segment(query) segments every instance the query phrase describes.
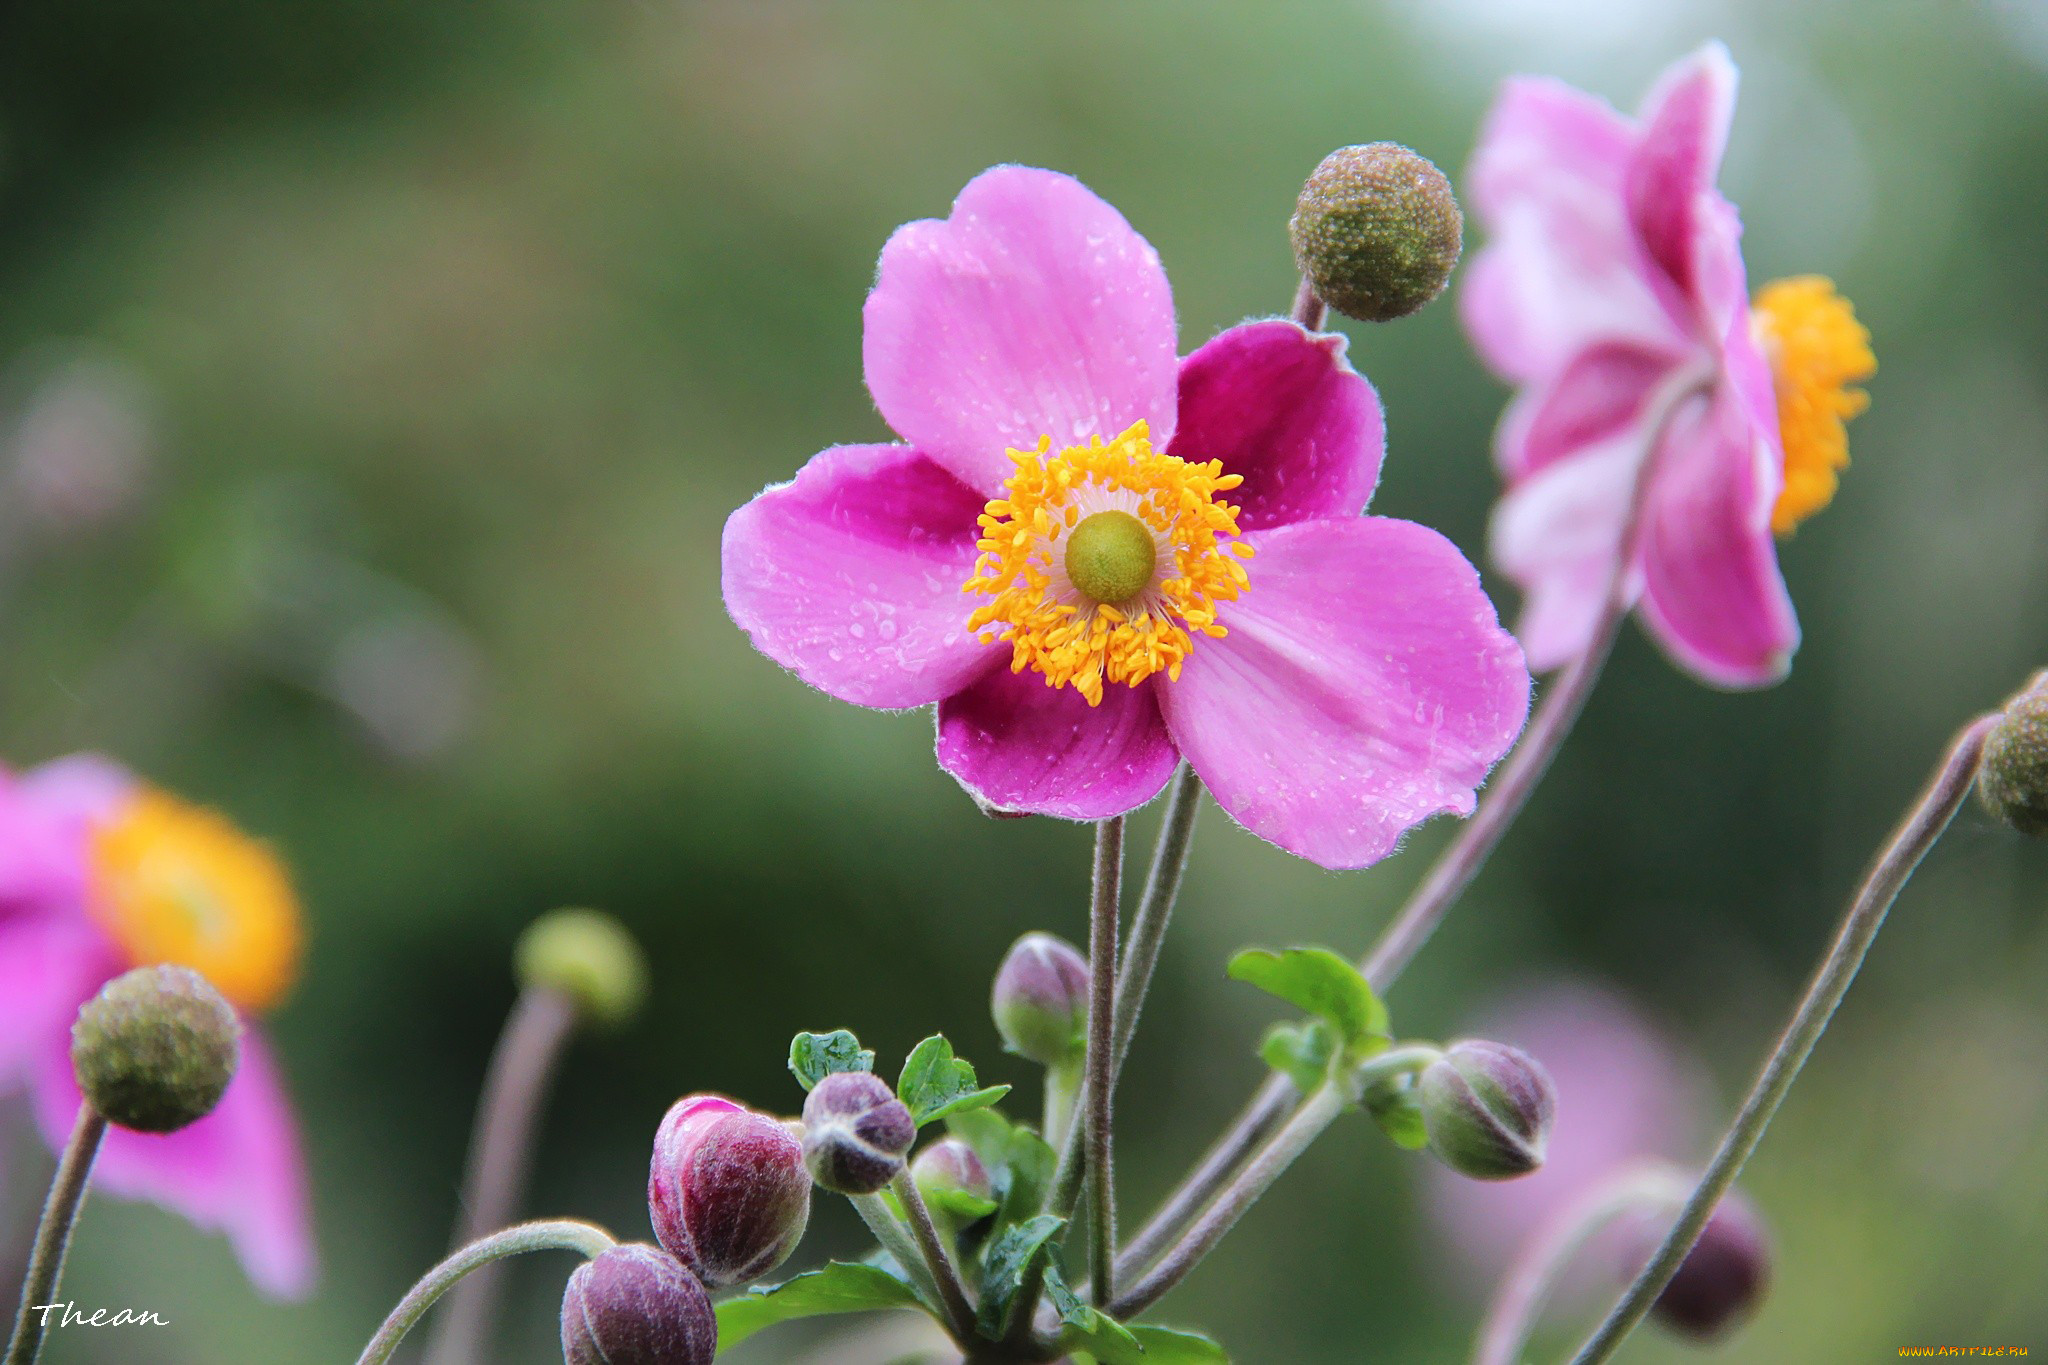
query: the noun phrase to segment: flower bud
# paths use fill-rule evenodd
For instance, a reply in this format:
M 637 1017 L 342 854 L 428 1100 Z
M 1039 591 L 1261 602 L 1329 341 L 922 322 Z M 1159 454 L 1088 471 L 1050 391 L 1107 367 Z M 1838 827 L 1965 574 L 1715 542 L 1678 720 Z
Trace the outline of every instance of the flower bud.
M 1752 1207 L 1739 1194 L 1731 1193 L 1722 1199 L 1674 1277 L 1653 1305 L 1652 1313 L 1662 1323 L 1680 1334 L 1703 1340 L 1720 1336 L 1746 1319 L 1766 1292 L 1770 1273 L 1770 1246 L 1762 1224 Z M 1642 1249 L 1646 1260 L 1656 1242 Z
M 1318 297 L 1339 313 L 1364 321 L 1389 321 L 1417 311 L 1442 292 L 1462 251 L 1462 215 L 1448 179 L 1433 163 L 1407 148 L 1388 141 L 1341 148 L 1324 159 L 1303 187 L 1289 228 L 1298 265 Z
M 1991 812 L 2016 829 L 2035 837 L 2048 836 L 2048 672 L 2036 676 L 2029 688 L 2010 701 L 1985 740 L 1979 779 L 1979 797 Z
M 1091 975 L 1086 958 L 1069 943 L 1049 933 L 1031 932 L 1018 939 L 1004 959 L 995 978 L 990 1007 L 997 1029 L 1009 1050 L 1045 1067 L 1068 1065 L 1085 1049 Z
M 1538 1062 L 1517 1049 L 1492 1042 L 1467 1041 L 1455 1044 L 1423 1071 L 1416 1088 L 1431 1151 L 1449 1167 L 1473 1179 L 1502 1180 L 1526 1174 L 1541 1166 L 1555 1109 L 1554 1086 Z
M 561 1315 L 561 1336 L 565 1365 L 711 1365 L 717 1345 L 717 1324 L 710 1298 L 696 1276 L 676 1258 L 653 1246 L 627 1243 L 607 1249 L 572 1272 L 564 1293 Z
M 785 1124 L 719 1096 L 697 1094 L 675 1103 L 656 1134 L 648 1188 L 650 1215 L 657 1240 L 711 1289 L 741 1284 L 768 1273 L 791 1255 L 806 1228 L 810 1206 L 810 1180 L 804 1169 L 802 1146 Z
M 904 1169 L 904 1159 L 915 1138 L 916 1127 L 909 1111 L 886 1084 L 869 1072 L 848 1071 L 824 1076 L 807 1097 L 803 1112 L 805 1131 L 802 1146 L 804 1159 L 816 1184 L 840 1194 L 865 1195 L 879 1191 Z
M 169 1133 L 184 1128 L 213 1111 L 230 1083 L 239 1065 L 241 1024 L 232 1007 L 202 975 L 181 965 L 137 968 L 113 980 L 81 1007 L 72 1031 L 72 1061 L 80 1091 L 97 1112 L 118 1126 L 148 1133 Z
M 591 909 L 558 909 L 538 918 L 522 933 L 514 950 L 517 979 L 528 989 L 551 989 L 570 999 L 582 1021 L 602 1027 L 621 1027 L 638 1012 L 646 996 L 648 973 L 643 951 L 629 932 L 610 915 Z
M 926 1147 L 911 1164 L 912 1175 L 921 1196 L 936 1216 L 949 1219 L 957 1226 L 967 1226 L 994 1209 L 992 1177 L 967 1141 L 950 1136 Z

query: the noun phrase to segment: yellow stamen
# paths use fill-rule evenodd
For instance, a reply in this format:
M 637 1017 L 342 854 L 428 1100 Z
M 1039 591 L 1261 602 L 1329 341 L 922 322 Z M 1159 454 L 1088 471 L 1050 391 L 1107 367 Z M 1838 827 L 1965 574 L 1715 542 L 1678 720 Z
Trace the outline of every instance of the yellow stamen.
M 1035 669 L 1054 687 L 1073 685 L 1092 705 L 1100 705 L 1105 681 L 1135 685 L 1161 671 L 1176 680 L 1197 634 L 1220 638 L 1216 604 L 1236 599 L 1249 583 L 1244 563 L 1252 548 L 1237 539 L 1236 509 L 1218 496 L 1240 485 L 1241 476 L 1223 474 L 1220 462 L 1194 463 L 1153 451 L 1146 422 L 1140 421 L 1107 443 L 1097 436 L 1054 453 L 1049 436 L 1034 451 L 1010 451 L 1018 470 L 980 516 L 980 558 L 963 591 L 989 597 L 969 618 L 968 628 L 1013 645 L 1012 672 Z M 1063 541 L 1087 518 L 1106 512 L 1124 513 L 1141 523 L 1157 543 L 1154 572 L 1144 588 L 1116 602 L 1098 601 L 1077 588 L 1067 569 Z
M 1868 393 L 1849 386 L 1869 378 L 1877 370 L 1868 332 L 1856 319 L 1850 302 L 1838 294 L 1831 280 L 1818 276 L 1800 276 L 1770 283 L 1757 294 L 1752 315 L 1755 332 L 1773 373 L 1784 456 L 1784 484 L 1773 511 L 1773 529 L 1782 536 L 1828 505 L 1836 492 L 1839 471 L 1849 463 L 1845 423 L 1868 407 Z
M 213 812 L 144 786 L 94 836 L 94 912 L 135 965 L 178 964 L 200 971 L 231 1001 L 245 1010 L 262 1010 L 279 1002 L 295 978 L 301 943 L 300 906 L 285 869 L 270 849 Z

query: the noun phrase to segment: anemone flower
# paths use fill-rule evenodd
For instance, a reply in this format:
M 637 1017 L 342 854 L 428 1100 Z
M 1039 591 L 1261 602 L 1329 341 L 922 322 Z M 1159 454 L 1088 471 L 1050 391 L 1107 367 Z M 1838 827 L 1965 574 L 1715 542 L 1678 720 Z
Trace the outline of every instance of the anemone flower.
M 1622 584 L 1651 635 L 1681 667 L 1715 686 L 1760 687 L 1783 677 L 1800 634 L 1773 540 L 1830 501 L 1847 454 L 1844 421 L 1862 410 L 1865 395 L 1849 386 L 1875 371 L 1866 333 L 1827 280 L 1806 276 L 1770 286 L 1749 302 L 1737 212 L 1715 187 L 1734 106 L 1737 73 L 1724 47 L 1712 43 L 1666 70 L 1634 119 L 1557 80 L 1510 80 L 1486 120 L 1470 174 L 1471 201 L 1490 240 L 1470 264 L 1459 302 L 1467 330 L 1487 364 L 1519 389 L 1497 432 L 1496 457 L 1508 485 L 1492 526 L 1493 559 L 1526 593 L 1518 632 L 1533 668 L 1547 671 L 1581 652 L 1594 634 L 1625 540 L 1634 550 Z
M 186 804 L 96 756 L 73 756 L 18 776 L 0 769 L 0 1087 L 27 1089 L 41 1131 L 55 1150 L 67 1141 L 80 1103 L 70 1060 L 70 1028 L 79 1008 L 108 981 L 137 966 L 176 962 L 202 972 L 236 1006 L 245 1026 L 240 1067 L 214 1112 L 168 1136 L 109 1129 L 93 1170 L 96 1190 L 152 1201 L 228 1236 L 254 1284 L 276 1297 L 303 1297 L 316 1277 L 308 1198 L 297 1127 L 278 1067 L 256 1021 L 291 985 L 300 946 L 299 906 L 284 870 L 271 852 L 212 812 Z
M 1384 432 L 1375 392 L 1344 360 L 1344 341 L 1274 318 L 1241 324 L 1178 360 L 1172 298 L 1156 252 L 1113 208 L 1067 175 L 1006 165 L 972 180 L 945 219 L 907 223 L 888 240 L 864 315 L 865 379 L 900 444 L 834 446 L 733 514 L 724 532 L 723 585 L 727 609 L 763 653 L 829 695 L 871 708 L 937 707 L 937 759 L 986 809 L 1090 820 L 1122 814 L 1155 796 L 1184 757 L 1231 815 L 1263 838 L 1327 867 L 1361 867 L 1385 855 L 1406 829 L 1438 812 L 1470 813 L 1477 785 L 1519 732 L 1528 707 L 1528 672 L 1467 560 L 1438 533 L 1405 521 L 1359 515 L 1377 482 Z

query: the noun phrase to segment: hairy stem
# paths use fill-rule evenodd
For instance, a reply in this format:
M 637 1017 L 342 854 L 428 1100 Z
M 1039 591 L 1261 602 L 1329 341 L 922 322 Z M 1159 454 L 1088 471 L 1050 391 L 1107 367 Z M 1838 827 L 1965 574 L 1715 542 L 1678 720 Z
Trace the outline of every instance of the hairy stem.
M 899 1264 L 929 1306 L 936 1312 L 945 1315 L 944 1297 L 917 1241 L 880 1193 L 847 1197 L 878 1242 Z
M 472 1271 L 510 1256 L 541 1250 L 570 1250 L 590 1260 L 617 1243 L 604 1228 L 579 1220 L 543 1220 L 514 1225 L 478 1240 L 458 1250 L 424 1275 L 394 1309 L 359 1357 L 356 1365 L 386 1365 L 405 1336 L 439 1297 Z
M 1084 1092 L 1087 1153 L 1091 1193 L 1090 1265 L 1096 1304 L 1106 1304 L 1112 1296 L 1116 1234 L 1113 1135 L 1113 1095 L 1115 1079 L 1113 1044 L 1119 926 L 1119 903 L 1122 872 L 1124 819 L 1120 816 L 1099 823 L 1094 859 L 1090 942 L 1091 964 L 1091 999 Z
M 542 986 L 523 989 L 507 1020 L 490 1063 L 471 1142 L 454 1245 L 458 1248 L 510 1223 L 517 1214 L 528 1179 L 540 1113 L 576 1019 L 575 1004 L 563 993 Z M 472 1365 L 485 1357 L 502 1285 L 502 1267 L 493 1263 L 480 1268 L 450 1296 L 431 1338 L 427 1358 L 431 1365 Z
M 73 1129 L 62 1153 L 37 1228 L 5 1365 L 34 1365 L 42 1345 L 49 1310 L 58 1307 L 54 1301 L 72 1231 L 88 1188 L 91 1171 L 108 1124 L 89 1102 L 82 1101 Z
M 1998 717 L 1984 715 L 1959 732 L 1938 769 L 1880 853 L 1849 908 L 1833 942 L 1705 1172 L 1654 1256 L 1572 1359 L 1574 1365 L 1594 1365 L 1607 1360 L 1656 1302 L 1697 1240 L 1721 1198 L 1735 1182 L 1852 983 L 1900 890 L 1966 799 L 1974 781 L 1985 737 Z
M 1120 1073 L 1141 1014 L 1184 875 L 1204 784 L 1189 766 L 1183 764 L 1173 783 L 1144 891 L 1131 921 L 1115 992 L 1112 1074 Z
M 916 1246 L 937 1288 L 948 1326 L 957 1341 L 972 1343 L 976 1329 L 975 1311 L 964 1284 L 922 1196 L 907 1167 L 893 1180 L 893 1189 L 905 1211 Z

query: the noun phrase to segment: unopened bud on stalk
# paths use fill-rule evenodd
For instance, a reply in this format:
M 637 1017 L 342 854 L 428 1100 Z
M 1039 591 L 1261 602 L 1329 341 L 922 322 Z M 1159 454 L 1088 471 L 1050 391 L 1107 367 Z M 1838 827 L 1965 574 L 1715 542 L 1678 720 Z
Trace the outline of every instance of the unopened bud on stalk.
M 810 1091 L 804 1106 L 803 1158 L 818 1186 L 851 1196 L 874 1194 L 886 1186 L 904 1169 L 905 1159 L 917 1131 L 911 1113 L 884 1081 L 867 1072 L 848 1071 L 827 1075 Z
M 991 1010 L 998 1031 L 1009 1050 L 1047 1068 L 1071 1064 L 1086 1047 L 1090 978 L 1088 960 L 1069 943 L 1049 933 L 1031 932 L 1018 939 L 1001 964 L 993 985 Z
M 572 1272 L 565 1289 L 561 1314 L 561 1336 L 565 1365 L 711 1365 L 717 1346 L 717 1324 L 710 1298 L 694 1273 L 667 1252 L 644 1244 L 626 1244 L 607 1249 Z
M 1555 1110 L 1554 1086 L 1538 1062 L 1517 1049 L 1492 1042 L 1466 1041 L 1455 1044 L 1424 1070 L 1415 1087 L 1431 1151 L 1450 1168 L 1477 1180 L 1504 1180 L 1527 1174 L 1541 1166 Z
M 1305 184 L 1289 227 L 1298 266 L 1319 298 L 1339 313 L 1364 321 L 1388 321 L 1416 312 L 1442 292 L 1462 251 L 1462 215 L 1449 181 L 1433 163 L 1408 148 L 1388 141 L 1342 148 L 1326 157 Z
M 1979 795 L 1986 808 L 2017 830 L 2036 837 L 2048 836 L 2048 671 L 2036 676 L 2028 688 L 2010 701 L 1985 740 L 1979 780 Z
M 806 1228 L 810 1207 L 810 1180 L 804 1168 L 802 1145 L 785 1124 L 717 1095 L 696 1095 L 677 1102 L 667 1114 L 655 1138 L 648 1191 L 651 1220 L 658 1242 L 712 1288 L 741 1284 L 768 1273 L 791 1255 Z
M 1701 1341 L 1721 1336 L 1744 1321 L 1760 1302 L 1768 1286 L 1771 1261 L 1768 1239 L 1761 1221 L 1747 1201 L 1733 1192 L 1723 1198 L 1675 1275 L 1653 1306 L 1653 1315 L 1668 1328 Z M 1644 1260 L 1655 1247 L 1654 1241 L 1643 1249 Z
M 553 989 L 569 999 L 584 1023 L 617 1028 L 630 1021 L 644 1003 L 649 978 L 644 954 L 634 937 L 613 917 L 597 910 L 575 908 L 554 910 L 534 921 L 522 934 L 515 948 L 516 977 L 525 988 Z
M 72 1031 L 72 1061 L 80 1091 L 97 1112 L 116 1125 L 145 1133 L 173 1133 L 213 1111 L 239 1068 L 241 1025 L 232 1007 L 200 973 L 182 966 L 149 966 L 118 976 L 81 1007 Z
M 972 1147 L 962 1139 L 949 1137 L 925 1147 L 911 1164 L 912 1175 L 922 1197 L 937 1217 L 946 1218 L 957 1227 L 963 1227 L 996 1210 L 991 1177 Z

